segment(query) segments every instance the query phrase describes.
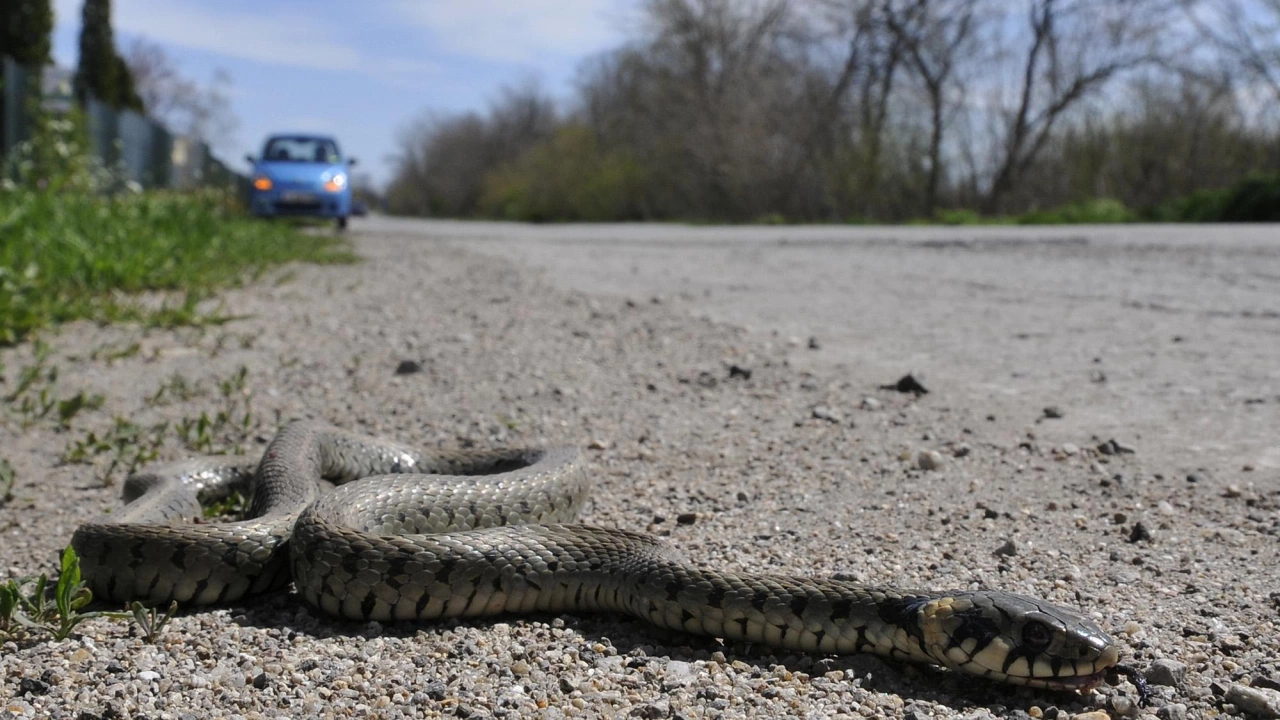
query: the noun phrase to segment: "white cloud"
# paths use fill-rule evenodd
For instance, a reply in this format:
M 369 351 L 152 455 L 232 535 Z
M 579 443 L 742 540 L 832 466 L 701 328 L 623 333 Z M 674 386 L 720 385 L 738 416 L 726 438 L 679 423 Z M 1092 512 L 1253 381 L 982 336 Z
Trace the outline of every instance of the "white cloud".
M 617 43 L 623 5 L 617 0 L 471 0 L 467 2 L 452 0 L 401 0 L 393 6 L 401 19 L 427 29 L 446 51 L 479 59 L 536 64 L 543 57 L 577 57 L 603 49 Z
M 361 55 L 355 48 L 338 40 L 333 26 L 312 20 L 312 16 L 298 12 L 262 11 L 248 12 L 233 10 L 220 3 L 191 3 L 178 0 L 124 0 L 113 5 L 113 26 L 119 30 L 142 35 L 161 43 L 203 50 L 248 60 L 322 70 L 344 70 L 359 67 Z M 59 22 L 79 23 L 79 1 L 57 0 Z

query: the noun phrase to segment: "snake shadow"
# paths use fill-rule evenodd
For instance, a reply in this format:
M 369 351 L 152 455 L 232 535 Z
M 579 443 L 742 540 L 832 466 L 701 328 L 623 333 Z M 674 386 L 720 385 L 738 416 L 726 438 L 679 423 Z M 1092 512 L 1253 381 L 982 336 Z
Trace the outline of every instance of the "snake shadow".
M 691 662 L 711 660 L 716 653 L 722 653 L 725 663 L 743 662 L 765 675 L 778 666 L 816 678 L 838 671 L 845 677 L 837 682 L 854 683 L 869 691 L 900 696 L 908 705 L 913 701 L 941 705 L 960 713 L 982 708 L 998 716 L 1027 717 L 1022 709 L 1032 704 L 1075 713 L 1088 709 L 1085 698 L 1075 693 L 1026 688 L 988 681 L 945 669 L 884 659 L 872 654 L 837 656 L 797 653 L 779 653 L 768 647 L 749 643 L 725 642 L 717 638 L 689 635 L 656 627 L 627 616 L 610 614 L 592 615 L 541 613 L 429 622 L 399 622 L 382 624 L 336 619 L 303 604 L 297 595 L 283 590 L 257 596 L 253 604 L 228 606 L 233 621 L 240 625 L 280 631 L 285 626 L 292 632 L 319 637 L 336 635 L 411 639 L 429 632 L 460 628 L 483 628 L 502 622 L 516 627 L 534 621 L 570 630 L 584 639 L 611 646 L 633 668 L 657 659 Z

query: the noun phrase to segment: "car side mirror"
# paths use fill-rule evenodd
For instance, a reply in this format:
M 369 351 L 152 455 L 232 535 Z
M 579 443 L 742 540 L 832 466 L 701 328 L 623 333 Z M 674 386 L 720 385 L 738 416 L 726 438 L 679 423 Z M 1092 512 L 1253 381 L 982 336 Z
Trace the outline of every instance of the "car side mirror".
M 352 166 L 356 165 L 357 163 L 357 158 L 352 157 L 347 159 L 347 163 Z

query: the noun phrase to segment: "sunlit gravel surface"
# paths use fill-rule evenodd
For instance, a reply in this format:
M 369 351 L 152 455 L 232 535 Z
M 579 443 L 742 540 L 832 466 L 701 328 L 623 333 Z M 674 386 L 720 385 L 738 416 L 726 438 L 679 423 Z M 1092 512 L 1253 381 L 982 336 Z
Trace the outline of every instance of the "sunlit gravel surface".
M 120 417 L 143 427 L 251 409 L 243 449 L 255 454 L 288 418 L 310 418 L 427 447 L 485 447 L 516 443 L 568 443 L 582 447 L 597 487 L 584 522 L 663 535 L 693 561 L 746 572 L 847 575 L 870 584 L 932 588 L 992 588 L 1031 594 L 1079 608 L 1118 638 L 1126 661 L 1155 681 L 1151 707 L 1140 708 L 1128 682 L 1080 695 L 1013 688 L 868 656 L 812 658 L 655 630 L 627 616 L 566 614 L 413 625 L 351 624 L 316 615 L 286 591 L 230 607 L 184 610 L 153 645 L 127 620 L 90 619 L 66 641 L 15 640 L 0 649 L 0 718 L 417 718 L 421 717 L 856 718 L 1275 717 L 1280 711 L 1279 469 L 1221 448 L 1208 456 L 1114 432 L 1124 419 L 1097 432 L 1055 423 L 1041 396 L 978 393 L 958 372 L 926 375 L 922 397 L 885 388 L 913 367 L 812 362 L 824 341 L 706 319 L 697 294 L 584 291 L 553 280 L 528 259 L 466 249 L 465 243 L 385 231 L 357 233 L 358 267 L 298 267 L 223 297 L 228 324 L 177 331 L 75 324 L 44 336 L 58 370 L 56 394 L 101 393 L 106 401 L 60 427 L 55 414 L 28 422 L 11 403 L 0 422 L 0 452 L 18 472 L 13 500 L 0 508 L 0 578 L 55 570 L 55 558 L 78 524 L 119 503 L 119 474 L 104 488 L 111 452 L 88 464 L 64 463 L 64 454 L 90 432 L 103 437 Z M 1107 402 L 1082 363 L 1076 392 L 1054 385 L 1063 422 L 1084 405 Z M 1237 411 L 1275 413 L 1280 387 L 1264 378 Z M 31 345 L 0 351 L 7 394 L 32 358 Z M 1280 355 L 1279 319 L 1241 342 Z M 170 428 L 162 459 L 192 456 Z M 1001 358 L 1001 344 L 988 343 L 972 354 Z M 246 367 L 244 388 L 218 389 Z M 419 372 L 396 374 L 404 360 L 419 363 Z M 241 436 L 220 426 L 221 442 Z M 1112 364 L 1112 377 L 1135 369 Z M 192 392 L 174 391 L 177 376 Z

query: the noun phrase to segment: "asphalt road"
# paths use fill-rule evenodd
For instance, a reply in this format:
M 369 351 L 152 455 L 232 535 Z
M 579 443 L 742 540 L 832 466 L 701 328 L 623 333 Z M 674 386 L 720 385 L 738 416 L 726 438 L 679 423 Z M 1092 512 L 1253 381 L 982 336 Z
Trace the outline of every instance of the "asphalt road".
M 1114 438 L 1188 467 L 1280 469 L 1280 230 L 1272 226 L 865 227 L 818 226 L 546 225 L 418 220 L 372 217 L 354 229 L 419 236 L 529 263 L 557 284 L 591 293 L 675 303 L 690 313 L 741 326 L 793 347 L 792 362 L 836 368 L 856 383 L 891 382 L 909 370 L 922 374 L 930 388 L 962 402 L 984 404 L 1002 422 L 1024 425 L 1043 440 L 1076 443 Z M 1039 417 L 1049 405 L 1061 410 L 1061 420 Z

